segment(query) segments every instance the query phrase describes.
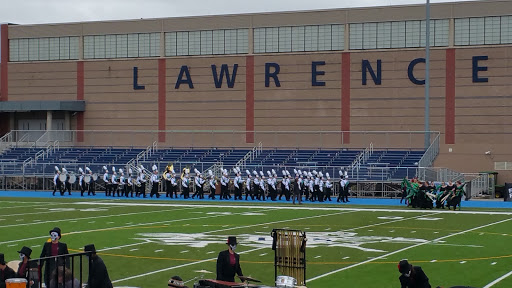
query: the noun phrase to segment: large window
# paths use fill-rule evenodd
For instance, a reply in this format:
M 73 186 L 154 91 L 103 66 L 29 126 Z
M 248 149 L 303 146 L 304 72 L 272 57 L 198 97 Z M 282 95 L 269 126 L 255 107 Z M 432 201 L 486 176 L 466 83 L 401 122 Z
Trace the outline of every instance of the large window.
M 411 21 L 385 22 L 371 23 L 360 23 L 350 24 L 350 49 L 376 49 L 395 48 L 418 47 L 424 47 L 426 44 L 426 21 L 422 20 L 413 20 Z M 430 33 L 430 45 L 439 47 L 448 46 L 449 24 L 449 20 L 445 19 L 431 20 Z
M 330 24 L 328 25 L 318 25 L 298 26 L 292 27 L 288 26 L 280 27 L 254 28 L 254 53 L 264 53 L 306 51 L 321 51 L 344 50 L 344 26 L 340 24 Z
M 78 59 L 79 43 L 79 37 L 52 37 L 50 38 L 35 38 L 13 39 L 9 39 L 9 60 L 13 62 L 26 61 L 37 61 L 60 60 L 74 60 Z
M 508 44 L 512 43 L 512 16 L 494 16 L 492 17 L 466 18 L 455 19 L 455 45 L 461 46 L 468 45 L 483 45 L 504 44 Z
M 176 32 L 169 32 L 165 33 L 165 56 L 178 56 L 201 55 L 205 55 L 244 54 L 248 53 L 248 29 L 223 29 L 219 30 L 186 31 Z
M 160 33 L 136 33 L 132 34 L 100 35 L 84 36 L 84 59 L 123 58 L 131 57 L 135 58 L 142 57 L 156 57 L 160 56 Z

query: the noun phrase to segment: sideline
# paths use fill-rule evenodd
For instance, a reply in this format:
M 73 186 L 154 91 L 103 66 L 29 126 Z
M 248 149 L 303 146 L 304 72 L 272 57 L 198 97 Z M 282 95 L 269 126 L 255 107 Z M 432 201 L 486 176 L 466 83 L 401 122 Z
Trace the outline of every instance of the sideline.
M 451 234 L 421 243 L 411 246 L 406 247 L 383 255 L 376 257 L 370 259 L 356 264 L 345 267 L 323 274 L 314 277 L 305 281 L 307 282 L 314 281 L 333 274 L 346 270 L 365 264 L 372 262 L 379 259 L 385 258 L 392 255 L 414 248 L 437 241 L 439 241 L 451 237 L 459 235 L 476 230 L 487 227 L 506 222 L 512 220 L 512 218 L 511 218 L 480 226 L 459 232 Z

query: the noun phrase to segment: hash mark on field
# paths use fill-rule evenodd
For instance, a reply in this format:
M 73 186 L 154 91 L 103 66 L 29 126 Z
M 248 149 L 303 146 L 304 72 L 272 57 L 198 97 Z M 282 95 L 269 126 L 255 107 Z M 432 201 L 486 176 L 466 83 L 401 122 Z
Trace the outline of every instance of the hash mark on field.
M 11 245 L 7 245 L 7 247 L 11 247 L 18 246 L 18 244 L 9 244 Z
M 434 260 L 429 261 L 432 263 L 437 262 L 438 261 L 434 259 Z
M 15 221 L 19 222 L 24 221 L 24 219 L 18 219 Z
M 258 256 L 263 256 L 267 255 L 267 253 L 263 253 Z
M 345 260 L 351 258 L 348 256 L 344 257 L 341 259 Z
M 262 227 L 264 228 L 268 228 L 268 226 L 264 226 L 266 227 Z
M 315 259 L 318 258 L 323 257 L 319 255 L 314 257 Z
M 135 251 L 139 250 L 137 249 L 139 248 L 134 248 L 129 250 L 130 252 Z
M 107 222 L 107 224 L 114 224 L 116 222 Z
M 189 250 L 185 250 L 180 252 L 181 254 L 189 252 Z
M 40 245 L 33 245 L 32 247 L 36 248 L 42 246 Z
M 76 223 L 78 221 L 75 220 L 73 221 L 68 221 L 71 223 Z
M 479 233 L 480 236 L 485 234 L 483 233 Z
M 395 232 L 395 230 L 391 230 L 388 232 L 392 232 L 391 233 Z
M 460 264 L 462 264 L 466 263 L 466 261 L 461 261 Z
M 416 233 L 416 231 L 411 231 L 411 233 Z
M 228 225 L 223 225 L 222 227 L 224 228 L 230 226 Z
M 133 224 L 133 222 L 129 222 L 124 224 L 129 225 Z
M 440 234 L 439 233 L 438 231 L 436 231 L 432 233 L 436 234 Z
M 332 229 L 330 227 L 325 229 L 327 231 Z
M 368 232 L 373 232 L 375 230 L 368 230 Z
M 165 250 L 159 249 L 154 251 L 155 253 L 164 251 Z
M 91 223 L 95 223 L 95 221 L 91 221 L 87 223 L 93 224 Z
M 497 263 L 498 262 L 493 262 L 489 265 L 496 265 Z
M 207 254 L 212 254 L 216 252 L 217 251 L 211 251 L 207 252 Z
M 201 226 L 205 227 L 208 227 L 210 225 L 207 224 L 205 224 Z
M 187 226 L 191 225 L 187 223 L 182 226 Z

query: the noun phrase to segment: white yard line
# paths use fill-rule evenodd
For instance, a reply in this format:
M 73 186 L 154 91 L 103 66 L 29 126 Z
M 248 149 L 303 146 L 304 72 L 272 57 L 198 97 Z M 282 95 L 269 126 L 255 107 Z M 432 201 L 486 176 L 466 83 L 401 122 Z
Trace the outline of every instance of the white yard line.
M 500 282 L 509 276 L 512 275 L 512 271 L 511 271 L 506 274 L 500 277 L 483 287 L 484 288 L 489 288 Z
M 370 208 L 352 208 L 330 207 L 316 207 L 300 205 L 302 206 L 272 206 L 228 205 L 216 205 L 194 204 L 155 203 L 100 203 L 96 202 L 92 203 L 86 202 L 78 202 L 74 204 L 104 205 L 121 206 L 138 206 L 161 207 L 183 207 L 218 208 L 232 208 L 259 209 L 264 208 L 268 209 L 285 210 L 301 210 L 324 211 L 347 211 L 370 212 L 384 212 L 415 213 L 438 214 L 463 214 L 486 215 L 512 215 L 512 212 L 496 211 L 457 211 L 419 210 L 415 210 L 406 208 L 402 209 Z
M 211 258 L 180 265 L 166 268 L 146 273 L 132 276 L 125 278 L 112 281 L 112 283 L 116 283 L 133 279 L 155 274 L 175 269 L 189 266 L 206 262 L 212 261 L 217 259 L 217 257 Z M 340 212 L 331 214 L 311 216 L 292 219 L 272 222 L 249 225 L 241 227 L 237 227 L 225 229 L 221 229 L 205 232 L 203 233 L 213 233 L 220 232 L 228 230 L 237 229 L 247 228 L 255 226 L 267 225 L 272 224 L 283 222 L 287 222 L 315 218 L 343 214 L 353 212 L 351 211 L 347 211 L 345 212 Z M 268 249 L 268 247 L 261 247 L 241 252 L 238 254 L 243 254 L 252 252 L 257 251 L 263 249 Z M 231 216 L 230 214 L 225 216 Z M 262 208 L 261 206 L 257 208 Z
M 54 219 L 46 221 L 35 222 L 29 223 L 22 223 L 6 225 L 0 226 L 0 228 L 15 227 L 40 224 L 53 223 L 61 221 L 66 221 L 87 220 L 91 219 L 104 218 L 116 217 L 125 216 L 135 215 L 148 214 L 155 213 L 168 212 L 172 212 L 184 210 L 193 209 L 194 208 L 183 208 L 185 209 L 167 210 L 150 211 L 140 212 L 136 212 L 120 214 L 115 214 L 96 216 L 87 217 L 70 219 Z
M 215 218 L 225 216 L 230 216 L 237 215 L 236 214 L 224 215 L 211 215 L 199 217 L 191 218 L 176 219 L 163 221 L 144 223 L 140 223 L 129 225 L 113 227 L 108 227 L 97 229 L 80 231 L 76 231 L 67 233 L 64 233 L 64 235 L 70 235 L 87 233 L 125 228 L 137 227 L 140 226 L 161 224 L 172 223 L 176 222 L 194 220 Z M 40 236 L 34 237 L 0 242 L 0 246 L 2 244 L 12 243 L 37 239 L 48 238 L 48 236 Z M 103 216 L 105 217 L 118 216 L 122 216 L 122 214 L 116 214 L 118 215 L 113 215 Z M 162 210 L 160 211 L 151 211 L 154 212 L 168 212 L 169 210 Z M 100 216 L 96 217 L 85 218 L 83 219 L 97 218 Z M 38 222 L 34 224 L 46 223 L 44 222 Z M 130 214 L 139 214 L 137 213 L 127 213 Z M 170 210 L 172 211 L 178 211 L 176 210 Z M 150 212 L 144 212 L 147 213 L 152 213 Z M 48 221 L 51 222 L 56 222 L 54 221 Z M 185 208 L 181 210 L 186 210 Z M 228 228 L 224 230 L 229 230 Z
M 411 246 L 406 247 L 392 252 L 361 262 L 345 267 L 314 277 L 305 281 L 308 282 L 323 278 L 330 275 L 346 270 L 380 259 L 408 250 L 414 248 L 428 244 L 433 243 L 431 242 L 442 240 L 451 237 L 459 235 L 476 230 L 487 227 L 506 222 L 512 220 L 512 218 L 507 219 L 492 223 L 473 228 L 459 232 L 451 234 L 432 240 L 431 240 Z
M 112 250 L 115 250 L 123 248 L 136 246 L 150 243 L 152 242 L 146 241 L 144 242 L 135 243 L 119 246 L 113 247 L 109 247 L 97 250 L 100 252 Z

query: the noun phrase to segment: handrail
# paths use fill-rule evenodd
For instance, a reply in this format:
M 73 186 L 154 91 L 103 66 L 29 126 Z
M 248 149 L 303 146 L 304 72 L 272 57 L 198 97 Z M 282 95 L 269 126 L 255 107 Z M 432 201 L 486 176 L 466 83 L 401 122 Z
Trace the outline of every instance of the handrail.
M 12 132 L 9 132 L 4 135 L 5 136 L 0 137 L 0 153 L 1 153 L 5 150 L 11 148 L 12 144 L 13 134 Z
M 254 147 L 240 160 L 233 166 L 236 167 L 237 167 L 241 169 L 241 170 L 245 169 L 246 165 L 246 163 L 248 160 L 252 161 L 258 157 L 261 153 L 263 149 L 262 146 L 262 142 L 258 142 L 260 143 L 258 145 Z
M 427 149 L 422 157 L 418 163 L 419 168 L 420 167 L 431 167 L 434 161 L 438 155 L 439 154 L 440 146 L 440 134 L 438 134 Z

